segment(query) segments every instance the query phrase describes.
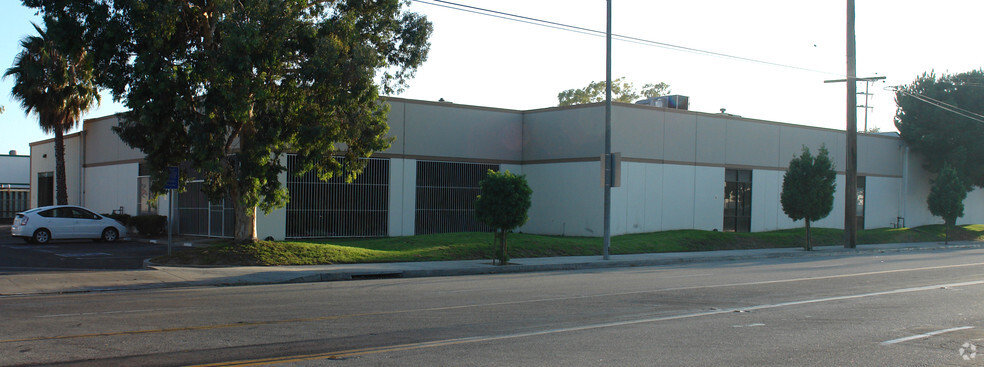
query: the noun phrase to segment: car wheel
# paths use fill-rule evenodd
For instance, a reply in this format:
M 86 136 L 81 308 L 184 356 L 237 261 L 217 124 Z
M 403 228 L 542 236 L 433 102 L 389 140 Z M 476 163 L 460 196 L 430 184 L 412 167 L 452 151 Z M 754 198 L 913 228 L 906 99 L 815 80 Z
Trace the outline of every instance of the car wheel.
M 45 244 L 49 242 L 51 238 L 49 230 L 43 229 L 39 229 L 34 232 L 32 239 L 34 243 L 41 244 Z
M 102 234 L 101 239 L 106 242 L 114 242 L 119 238 L 119 234 L 117 230 L 114 228 L 107 228 L 103 230 Z

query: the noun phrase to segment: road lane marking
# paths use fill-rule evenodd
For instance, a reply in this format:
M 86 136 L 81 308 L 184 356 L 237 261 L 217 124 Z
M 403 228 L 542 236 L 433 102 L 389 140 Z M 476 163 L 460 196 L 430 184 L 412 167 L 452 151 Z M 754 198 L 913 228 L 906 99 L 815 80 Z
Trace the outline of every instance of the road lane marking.
M 454 345 L 493 341 L 538 336 L 641 324 L 729 314 L 739 311 L 773 309 L 785 307 L 879 296 L 899 294 L 941 289 L 943 287 L 958 287 L 984 284 L 984 280 L 976 281 L 906 288 L 884 291 L 842 296 L 829 297 L 789 302 L 708 311 L 695 313 L 592 324 L 570 327 L 509 334 L 469 337 L 377 347 L 354 349 L 323 353 L 224 362 L 189 366 L 197 367 L 252 366 L 274 364 L 293 363 L 316 360 L 333 359 L 338 359 L 373 354 L 440 347 Z M 954 328 L 942 332 L 957 330 L 962 328 Z
M 323 321 L 351 317 L 370 316 L 380 314 L 386 314 L 387 312 L 353 314 L 283 320 L 276 320 L 232 323 L 226 324 L 206 325 L 171 328 L 136 330 L 102 333 L 79 334 L 55 336 L 47 336 L 17 339 L 0 340 L 0 344 L 20 342 L 74 339 L 85 338 L 134 335 L 164 333 L 186 331 L 214 330 L 221 329 L 245 327 L 264 325 L 271 325 L 300 322 L 304 322 Z
M 939 330 L 911 336 L 886 341 L 879 343 L 882 345 L 889 345 L 908 341 L 913 340 L 926 338 L 937 335 L 954 331 L 969 329 L 973 328 L 973 326 L 964 326 L 962 327 L 958 327 L 947 329 Z
M 674 291 L 732 287 L 830 279 L 876 275 L 910 271 L 934 270 L 976 266 L 984 265 L 984 263 L 949 265 L 848 274 L 752 282 L 719 284 L 715 285 L 666 288 L 650 290 L 561 297 L 544 298 L 528 300 L 485 303 L 404 310 L 384 311 L 294 319 L 242 322 L 214 325 L 205 325 L 175 328 L 152 329 L 99 333 L 52 336 L 42 336 L 29 338 L 0 340 L 0 344 L 16 342 L 55 340 L 162 333 L 186 331 L 208 330 L 267 325 L 334 320 L 348 318 L 450 310 L 483 307 L 507 306 L 532 303 L 563 301 L 582 299 Z M 766 306 L 753 306 L 731 310 L 726 312 L 758 309 Z M 813 301 L 796 301 L 791 303 L 779 304 L 783 306 L 810 303 Z M 925 288 L 952 287 L 956 285 L 933 285 Z M 855 296 L 843 296 L 837 299 L 859 298 Z M 971 281 L 971 283 L 954 283 L 960 285 L 979 284 Z M 879 292 L 868 295 L 890 294 L 891 293 Z
M 184 307 L 180 308 L 167 308 L 155 309 L 133 310 L 104 311 L 98 312 L 74 313 L 41 315 L 33 316 L 36 318 L 49 318 L 62 317 L 83 316 L 102 315 L 136 313 L 143 313 L 165 311 L 188 310 L 195 308 L 191 308 Z

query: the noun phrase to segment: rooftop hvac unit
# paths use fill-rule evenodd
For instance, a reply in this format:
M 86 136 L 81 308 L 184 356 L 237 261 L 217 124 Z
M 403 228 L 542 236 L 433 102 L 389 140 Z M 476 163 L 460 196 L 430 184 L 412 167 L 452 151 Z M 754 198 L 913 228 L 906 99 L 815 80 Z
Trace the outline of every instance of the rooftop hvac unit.
M 685 110 L 689 110 L 689 97 L 681 95 L 666 95 L 668 96 L 652 97 L 634 102 L 637 104 L 653 106 L 657 107 L 678 109 Z

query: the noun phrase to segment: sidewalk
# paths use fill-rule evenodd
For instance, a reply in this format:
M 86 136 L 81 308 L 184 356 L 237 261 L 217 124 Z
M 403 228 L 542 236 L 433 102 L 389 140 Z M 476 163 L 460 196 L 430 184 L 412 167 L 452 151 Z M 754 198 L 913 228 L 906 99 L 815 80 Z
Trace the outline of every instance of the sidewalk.
M 147 265 L 146 270 L 102 271 L 3 272 L 0 268 L 0 296 L 130 290 L 178 287 L 255 285 L 384 278 L 402 278 L 531 272 L 663 265 L 704 262 L 833 256 L 913 251 L 927 251 L 949 249 L 984 248 L 984 242 L 962 241 L 946 245 L 936 242 L 896 244 L 858 245 L 858 249 L 846 249 L 840 246 L 817 247 L 811 253 L 798 248 L 618 255 L 612 255 L 610 260 L 604 260 L 599 256 L 587 256 L 513 259 L 509 266 L 494 266 L 487 260 L 321 265 L 315 266 L 235 267 L 182 267 Z

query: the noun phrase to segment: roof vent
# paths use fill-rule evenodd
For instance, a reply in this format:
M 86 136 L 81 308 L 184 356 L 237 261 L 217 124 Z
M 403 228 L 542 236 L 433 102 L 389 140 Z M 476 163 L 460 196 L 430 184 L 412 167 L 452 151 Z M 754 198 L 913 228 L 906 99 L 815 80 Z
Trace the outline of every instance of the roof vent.
M 637 104 L 666 108 L 680 109 L 683 110 L 689 110 L 689 97 L 681 95 L 668 95 L 666 96 L 652 97 L 634 102 Z

